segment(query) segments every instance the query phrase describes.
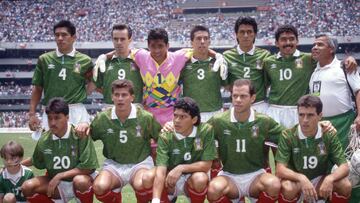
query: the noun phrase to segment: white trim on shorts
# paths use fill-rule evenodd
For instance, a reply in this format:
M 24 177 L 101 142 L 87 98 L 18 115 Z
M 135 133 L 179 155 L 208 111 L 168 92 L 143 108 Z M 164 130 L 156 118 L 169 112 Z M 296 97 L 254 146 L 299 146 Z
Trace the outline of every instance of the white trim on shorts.
M 251 107 L 255 109 L 257 113 L 258 112 L 261 113 L 266 114 L 267 110 L 269 106 L 269 104 L 264 101 L 258 101 L 260 102 L 253 103 Z
M 205 123 L 206 122 L 216 114 L 219 113 L 223 112 L 222 108 L 218 109 L 220 110 L 209 112 L 202 112 L 200 113 L 201 121 L 201 122 Z
M 298 123 L 298 117 L 297 106 L 284 106 L 280 105 L 270 104 L 267 110 L 266 114 L 271 117 L 276 121 L 282 125 L 287 128 L 291 128 L 292 127 Z

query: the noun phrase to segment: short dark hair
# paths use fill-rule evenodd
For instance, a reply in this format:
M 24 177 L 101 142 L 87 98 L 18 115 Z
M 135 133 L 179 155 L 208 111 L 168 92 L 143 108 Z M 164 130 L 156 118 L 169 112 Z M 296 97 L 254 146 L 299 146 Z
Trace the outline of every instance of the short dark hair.
M 24 150 L 22 146 L 18 143 L 14 141 L 10 140 L 10 141 L 3 145 L 0 151 L 1 158 L 6 159 L 10 154 L 10 157 L 18 157 L 22 158 L 24 154 Z
M 66 117 L 69 113 L 69 106 L 68 104 L 63 98 L 59 97 L 54 97 L 56 98 L 52 98 L 48 103 L 48 104 L 45 109 L 46 114 L 55 113 L 55 114 L 59 114 L 61 113 L 65 115 Z
M 312 107 L 316 109 L 317 114 L 320 114 L 322 111 L 323 105 L 321 100 L 318 96 L 310 95 L 304 95 L 298 100 L 297 105 L 297 109 L 299 109 L 299 107 L 311 108 Z
M 120 79 L 122 80 L 116 79 L 118 80 L 114 80 L 111 84 L 111 89 L 113 94 L 115 90 L 115 89 L 122 88 L 127 88 L 130 94 L 133 95 L 134 95 L 134 86 L 132 82 L 132 81 L 125 79 Z
M 165 29 L 161 28 L 154 28 L 156 29 L 151 29 L 148 34 L 148 38 L 147 40 L 148 44 L 149 44 L 151 40 L 162 40 L 166 43 L 164 44 L 168 44 L 169 40 L 167 31 Z
M 195 25 L 197 26 L 193 27 L 190 33 L 190 37 L 191 41 L 193 41 L 195 36 L 195 33 L 199 31 L 204 31 L 208 33 L 210 37 L 210 32 L 208 28 L 204 26 L 200 25 Z
M 115 24 L 112 28 L 111 35 L 112 37 L 114 30 L 127 30 L 128 32 L 128 38 L 131 39 L 132 35 L 132 30 L 130 26 L 123 24 Z
M 236 80 L 235 80 L 232 86 L 231 91 L 232 92 L 233 87 L 236 86 L 238 87 L 243 86 L 248 86 L 249 88 L 249 93 L 251 97 L 252 95 L 256 94 L 256 90 L 255 87 L 251 81 L 252 80 L 244 79 L 238 79 Z
M 181 109 L 187 113 L 189 113 L 192 118 L 193 118 L 196 116 L 198 117 L 197 122 L 193 125 L 197 126 L 199 125 L 201 121 L 200 110 L 196 102 L 192 98 L 188 97 L 184 97 L 177 100 L 174 105 L 174 110 L 179 109 Z
M 257 34 L 258 28 L 257 29 L 257 24 L 254 18 L 248 17 L 240 17 L 236 20 L 235 24 L 235 28 L 234 26 L 235 33 L 237 33 L 240 26 L 240 25 L 244 24 L 246 25 L 250 25 L 252 26 L 255 33 L 256 34 Z
M 295 36 L 297 41 L 298 39 L 298 33 L 297 29 L 293 26 L 288 24 L 284 25 L 282 25 L 278 27 L 278 28 L 275 32 L 275 37 L 276 41 L 278 41 L 280 37 L 281 34 L 284 33 L 293 33 Z
M 55 24 L 53 30 L 54 34 L 56 32 L 54 31 L 58 28 L 65 27 L 70 34 L 72 36 L 76 34 L 76 28 L 74 24 L 67 20 L 61 20 L 61 21 Z

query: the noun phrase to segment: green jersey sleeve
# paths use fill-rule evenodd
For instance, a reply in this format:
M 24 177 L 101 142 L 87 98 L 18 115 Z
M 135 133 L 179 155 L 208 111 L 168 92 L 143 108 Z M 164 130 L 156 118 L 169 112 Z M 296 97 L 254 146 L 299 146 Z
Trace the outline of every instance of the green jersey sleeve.
M 167 137 L 168 137 L 167 134 L 169 133 L 161 133 L 158 139 L 157 145 L 158 144 L 156 152 L 157 152 L 156 161 L 156 166 L 164 166 L 168 167 L 169 165 L 169 154 L 168 156 L 169 150 L 169 145 L 170 143 Z
M 268 141 L 270 141 L 274 143 L 278 143 L 280 135 L 281 135 L 283 130 L 284 130 L 284 127 L 282 126 L 273 119 L 270 117 L 268 117 Z
M 214 135 L 215 134 L 212 126 L 210 126 L 204 139 L 204 151 L 201 158 L 203 161 L 207 161 L 216 159 L 217 155 L 216 148 L 215 144 Z
M 152 130 L 151 129 L 152 134 L 151 132 L 151 137 L 156 140 L 158 140 L 159 134 L 161 129 L 161 125 L 158 123 L 154 117 L 152 117 L 152 122 L 151 126 Z
M 33 166 L 37 168 L 38 169 L 45 169 L 46 167 L 45 160 L 42 152 L 40 148 L 40 143 L 39 140 L 34 150 L 32 158 L 32 162 Z
M 89 137 L 85 137 L 80 140 L 80 152 L 79 162 L 76 167 L 76 168 L 85 169 L 95 169 L 99 166 L 95 149 L 94 144 L 91 138 Z
M 276 152 L 275 161 L 280 163 L 287 164 L 289 163 L 291 155 L 291 144 L 287 138 L 287 134 L 286 131 L 283 131 L 282 135 L 280 137 L 278 145 L 278 148 Z
M 45 66 L 43 62 L 42 56 L 41 55 L 38 59 L 38 61 L 34 71 L 34 74 L 32 80 L 32 84 L 36 86 L 41 86 L 42 88 L 44 84 L 43 77 L 43 73 L 44 75 L 43 70 L 44 66 Z
M 342 146 L 338 138 L 337 134 L 327 133 L 329 134 L 326 134 L 330 139 L 327 140 L 330 142 L 330 158 L 331 162 L 339 166 L 340 165 L 347 162 L 346 157 L 345 159 L 344 151 L 342 148 Z

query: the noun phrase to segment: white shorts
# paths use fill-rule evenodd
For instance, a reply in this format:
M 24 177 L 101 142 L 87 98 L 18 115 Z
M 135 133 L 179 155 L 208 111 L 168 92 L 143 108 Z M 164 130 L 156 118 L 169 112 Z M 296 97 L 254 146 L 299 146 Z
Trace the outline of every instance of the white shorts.
M 273 119 L 282 125 L 287 128 L 291 128 L 292 127 L 298 123 L 298 117 L 297 106 L 286 106 L 276 105 L 270 104 L 266 114 L 273 118 Z
M 319 183 L 323 177 L 324 176 L 319 176 L 315 178 L 310 181 L 312 183 L 315 189 L 316 188 L 317 188 Z M 298 201 L 296 202 L 300 203 L 304 200 L 304 196 L 302 193 Z M 315 202 L 317 203 L 325 203 L 325 200 L 319 200 L 317 201 Z
M 77 104 L 69 104 L 69 123 L 74 124 L 72 125 L 77 125 L 78 123 L 85 122 L 89 124 L 90 124 L 90 117 L 84 105 L 84 104 L 79 103 Z M 42 115 L 42 126 L 46 131 L 49 130 L 48 122 L 48 118 L 44 107 L 44 112 Z
M 201 118 L 201 122 L 205 123 L 206 122 L 214 115 L 218 113 L 221 113 L 222 111 L 222 109 L 219 109 L 221 110 L 210 112 L 201 112 L 200 114 Z
M 253 107 L 256 111 L 257 112 L 261 113 L 266 114 L 267 110 L 269 106 L 268 103 L 267 103 L 264 101 L 260 101 L 258 102 L 257 102 L 253 104 L 252 105 L 252 109 Z
M 140 169 L 150 169 L 154 167 L 153 159 L 149 155 L 146 159 L 139 163 L 135 164 L 120 164 L 115 161 L 110 159 L 106 159 L 104 162 L 102 169 L 103 170 L 109 171 L 111 173 L 116 177 L 117 177 L 121 184 L 120 189 L 130 182 L 130 181 L 135 173 Z
M 235 200 L 231 200 L 236 202 L 243 197 L 250 197 L 250 192 L 249 194 L 250 187 L 253 181 L 260 175 L 267 172 L 263 169 L 260 169 L 254 172 L 243 174 L 235 174 L 224 171 L 220 171 L 218 175 L 219 176 L 224 176 L 229 178 L 236 186 L 238 190 L 239 196 L 240 197 Z

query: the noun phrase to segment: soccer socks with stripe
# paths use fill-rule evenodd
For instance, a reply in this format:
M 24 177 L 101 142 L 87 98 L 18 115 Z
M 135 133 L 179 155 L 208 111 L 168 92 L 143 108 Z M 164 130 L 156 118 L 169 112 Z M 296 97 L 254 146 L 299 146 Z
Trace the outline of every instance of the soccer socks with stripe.
M 45 194 L 35 193 L 33 196 L 29 197 L 27 197 L 27 201 L 30 203 L 40 203 L 38 202 L 45 203 L 54 203 L 54 201 L 46 195 Z
M 90 187 L 87 191 L 83 192 L 81 192 L 77 190 L 75 191 L 75 195 L 81 202 L 82 203 L 93 203 L 93 195 L 94 193 L 92 187 Z
M 257 203 L 275 203 L 277 201 L 277 197 L 272 197 L 265 192 L 263 192 L 265 191 L 261 192 L 258 198 L 258 199 Z
M 335 192 L 332 193 L 332 198 L 331 203 L 348 203 L 349 201 L 349 197 L 342 196 L 338 194 Z
M 171 203 L 170 199 L 169 201 L 168 193 L 166 189 L 167 188 L 163 188 L 163 189 L 160 200 L 161 203 Z
M 205 201 L 207 192 L 207 186 L 202 192 L 198 192 L 194 190 L 194 189 L 190 187 L 188 183 L 186 181 L 186 188 L 190 198 L 191 202 L 192 203 L 203 203 Z
M 136 200 L 137 198 L 137 203 L 146 203 L 150 201 L 151 201 L 152 197 L 152 188 L 149 189 L 135 190 Z
M 284 195 L 281 193 L 280 194 L 278 199 L 278 203 L 296 203 L 298 201 L 298 197 L 295 198 L 291 200 L 285 199 Z
M 223 196 L 218 199 L 212 202 L 213 203 L 232 203 L 231 199 L 230 201 L 229 198 L 227 196 Z
M 100 201 L 104 203 L 121 203 L 122 201 L 122 197 L 121 192 L 115 193 L 117 192 L 111 191 L 108 192 L 102 195 L 96 195 L 96 198 Z

